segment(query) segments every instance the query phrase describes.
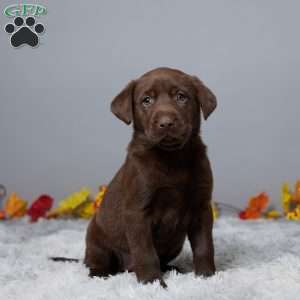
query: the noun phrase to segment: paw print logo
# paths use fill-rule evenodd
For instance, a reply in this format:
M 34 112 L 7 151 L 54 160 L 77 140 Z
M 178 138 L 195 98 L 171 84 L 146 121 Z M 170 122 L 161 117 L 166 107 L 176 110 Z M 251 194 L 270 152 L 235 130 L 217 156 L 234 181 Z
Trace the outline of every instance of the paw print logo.
M 44 25 L 40 23 L 35 24 L 37 23 L 34 17 L 30 16 L 28 17 L 27 17 L 25 21 L 22 17 L 16 17 L 14 20 L 14 24 L 12 23 L 8 23 L 5 27 L 5 31 L 9 34 L 11 34 L 11 45 L 16 48 L 24 44 L 26 44 L 32 47 L 36 47 L 39 43 L 39 35 L 43 33 L 45 30 Z

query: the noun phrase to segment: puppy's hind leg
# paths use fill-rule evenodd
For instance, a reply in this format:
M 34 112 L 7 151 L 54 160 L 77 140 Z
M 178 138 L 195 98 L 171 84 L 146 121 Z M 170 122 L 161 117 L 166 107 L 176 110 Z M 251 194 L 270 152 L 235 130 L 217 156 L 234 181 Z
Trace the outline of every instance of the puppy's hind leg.
M 84 264 L 88 267 L 89 271 L 89 276 L 92 277 L 96 276 L 99 277 L 107 277 L 110 275 L 115 275 L 119 270 L 119 264 L 118 259 L 112 251 L 107 249 L 96 246 L 90 244 L 86 249 L 85 257 L 84 260 Z
M 89 276 L 91 277 L 95 276 L 100 277 L 106 277 L 110 275 L 114 275 L 120 271 L 120 262 L 119 260 L 109 245 L 105 235 L 101 229 L 96 222 L 95 214 L 89 225 L 87 230 L 86 241 L 86 248 L 85 252 L 84 263 L 89 270 Z

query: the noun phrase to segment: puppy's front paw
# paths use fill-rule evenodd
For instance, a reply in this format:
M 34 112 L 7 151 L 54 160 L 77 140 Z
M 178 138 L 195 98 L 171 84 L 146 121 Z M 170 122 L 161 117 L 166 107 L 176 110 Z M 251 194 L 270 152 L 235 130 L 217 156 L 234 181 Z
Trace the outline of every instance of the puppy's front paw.
M 160 272 L 144 272 L 141 274 L 142 273 L 137 273 L 137 277 L 138 281 L 144 283 L 144 284 L 151 283 L 152 283 L 157 280 L 159 281 L 161 286 L 164 288 L 168 287 L 162 278 Z
M 167 285 L 164 280 L 160 277 L 156 278 L 152 278 L 142 279 L 138 279 L 138 281 L 143 283 L 144 284 L 152 283 L 156 281 L 157 280 L 158 280 L 160 284 L 163 288 L 167 288 Z
M 195 272 L 196 276 L 200 276 L 209 277 L 214 275 L 216 270 L 214 264 L 211 265 L 207 264 L 201 264 L 195 268 Z
M 194 273 L 198 276 L 209 277 L 214 275 L 215 274 L 215 270 L 211 270 L 207 269 L 208 270 L 202 270 Z

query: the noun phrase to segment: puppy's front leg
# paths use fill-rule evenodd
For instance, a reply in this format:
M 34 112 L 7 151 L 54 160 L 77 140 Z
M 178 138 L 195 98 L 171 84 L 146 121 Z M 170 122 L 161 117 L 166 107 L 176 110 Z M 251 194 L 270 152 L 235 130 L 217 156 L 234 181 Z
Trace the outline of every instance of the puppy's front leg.
M 214 251 L 212 235 L 212 227 L 213 219 L 212 215 L 211 206 L 207 205 L 206 207 L 202 207 L 202 211 L 200 212 L 198 217 L 194 217 L 190 225 L 188 236 L 190 241 L 193 253 L 194 266 L 196 275 L 210 276 L 214 274 L 215 272 L 214 255 Z
M 126 230 L 126 235 L 128 242 L 131 256 L 133 260 L 134 266 L 134 270 L 136 274 L 138 281 L 145 283 L 152 282 L 155 280 L 159 280 L 161 285 L 166 288 L 166 285 L 162 278 L 160 267 L 160 262 L 157 253 L 153 244 L 151 225 L 149 217 L 146 214 L 144 210 L 126 210 L 125 214 Z
M 212 184 L 212 173 L 208 159 L 205 159 L 198 164 L 198 176 L 196 177 L 200 181 L 195 183 L 191 196 L 193 203 L 193 211 L 191 220 L 188 231 L 188 235 L 193 253 L 194 266 L 196 275 L 210 276 L 215 273 L 214 250 L 212 233 L 213 223 L 213 216 L 211 204 Z

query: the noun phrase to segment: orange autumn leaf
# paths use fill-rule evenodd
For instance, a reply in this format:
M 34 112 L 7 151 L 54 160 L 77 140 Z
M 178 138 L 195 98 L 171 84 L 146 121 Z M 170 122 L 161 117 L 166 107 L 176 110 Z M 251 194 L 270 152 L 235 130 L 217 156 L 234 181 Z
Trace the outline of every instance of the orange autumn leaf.
M 248 205 L 245 210 L 240 213 L 240 218 L 243 219 L 256 219 L 261 217 L 263 211 L 266 207 L 269 201 L 269 196 L 265 193 L 261 193 L 256 196 L 249 199 L 248 204 Z
M 24 216 L 26 213 L 27 205 L 27 201 L 26 201 L 17 195 L 17 193 L 13 192 L 8 198 L 6 201 L 4 208 L 5 213 L 8 218 L 15 218 Z

